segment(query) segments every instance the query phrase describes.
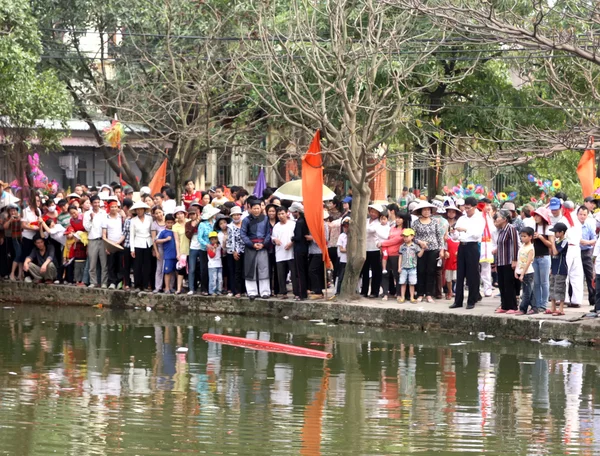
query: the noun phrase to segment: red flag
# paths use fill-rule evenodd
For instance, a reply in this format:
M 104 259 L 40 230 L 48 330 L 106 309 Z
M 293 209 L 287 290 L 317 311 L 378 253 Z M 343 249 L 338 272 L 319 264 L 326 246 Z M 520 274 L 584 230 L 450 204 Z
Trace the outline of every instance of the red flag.
M 166 181 L 167 168 L 167 164 L 168 160 L 165 158 L 163 162 L 152 179 L 148 186 L 149 186 L 153 195 L 160 192 L 162 187 L 165 185 Z
M 323 255 L 323 261 L 328 268 L 332 267 L 328 252 L 326 236 L 325 237 L 323 199 L 323 163 L 320 142 L 320 132 L 318 129 L 302 161 L 302 188 L 303 202 L 306 222 L 311 235 L 321 250 Z
M 583 153 L 577 168 L 577 174 L 581 184 L 583 196 L 584 198 L 592 195 L 594 191 L 595 169 L 595 150 L 589 149 Z

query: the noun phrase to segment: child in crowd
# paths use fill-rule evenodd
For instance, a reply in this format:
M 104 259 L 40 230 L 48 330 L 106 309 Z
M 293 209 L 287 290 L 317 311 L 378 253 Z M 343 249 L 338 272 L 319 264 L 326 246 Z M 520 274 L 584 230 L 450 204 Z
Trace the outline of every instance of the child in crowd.
M 222 248 L 220 245 L 217 232 L 214 231 L 209 233 L 209 239 L 210 243 L 207 247 L 208 263 L 209 287 L 208 295 L 220 295 L 222 292 Z
M 340 294 L 341 290 L 341 286 L 344 276 L 347 260 L 347 243 L 348 237 L 347 235 L 351 219 L 349 217 L 345 217 L 342 221 L 342 231 L 339 236 L 337 244 L 339 267 L 337 281 L 336 294 Z
M 389 256 L 388 248 L 383 246 L 381 247 L 382 259 L 382 272 L 383 276 L 388 274 L 387 268 L 387 264 Z M 382 213 L 379 219 L 382 226 L 388 226 L 388 217 L 386 213 Z
M 446 286 L 447 286 L 446 299 L 454 299 L 453 289 L 453 285 L 456 280 L 457 274 L 457 254 L 460 243 L 458 240 L 458 233 L 454 232 L 454 228 L 450 228 L 447 238 L 447 243 L 445 253 L 444 271 Z
M 568 274 L 568 269 L 566 257 L 568 245 L 565 235 L 568 228 L 564 223 L 560 222 L 553 225 L 555 226 L 549 230 L 555 233 L 555 245 L 556 255 L 552 255 L 551 262 L 550 287 L 550 293 L 551 309 L 546 310 L 545 314 L 551 314 L 554 316 L 564 315 L 564 300 L 566 288 L 566 281 Z M 559 301 L 559 310 L 556 309 L 556 302 Z
M 167 214 L 165 217 L 165 228 L 159 234 L 155 242 L 163 245 L 164 267 L 164 294 L 171 294 L 173 291 L 171 285 L 175 279 L 177 259 L 179 257 L 178 252 L 179 251 L 178 238 L 173 231 L 173 227 L 175 222 L 175 218 L 173 214 Z
M 415 234 L 414 230 L 411 228 L 403 229 L 403 233 L 404 244 L 400 247 L 399 254 L 399 270 L 400 274 L 399 283 L 401 286 L 401 291 L 397 300 L 401 303 L 405 302 L 406 287 L 407 281 L 409 285 L 410 297 L 410 302 L 413 303 L 417 302 L 414 296 L 415 290 L 415 286 L 417 282 L 417 258 L 423 256 L 424 251 L 418 245 L 413 242 Z
M 518 253 L 518 263 L 515 272 L 515 277 L 522 282 L 522 286 L 520 308 L 518 314 L 523 315 L 528 314 L 532 315 L 538 313 L 537 306 L 534 297 L 533 280 L 534 282 L 534 272 L 533 263 L 535 255 L 534 246 L 532 242 L 533 239 L 534 229 L 529 227 L 524 227 L 520 233 L 520 237 L 522 244 Z

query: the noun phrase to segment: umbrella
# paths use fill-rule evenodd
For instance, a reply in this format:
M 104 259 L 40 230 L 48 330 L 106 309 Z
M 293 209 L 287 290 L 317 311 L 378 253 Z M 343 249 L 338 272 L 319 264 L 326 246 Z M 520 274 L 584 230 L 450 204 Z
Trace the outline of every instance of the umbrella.
M 258 198 L 262 198 L 264 190 L 267 188 L 267 184 L 266 179 L 263 168 L 261 168 L 259 175 L 258 175 L 256 183 L 252 194 Z
M 9 205 L 18 203 L 21 200 L 10 193 L 6 192 L 4 192 L 4 193 L 0 199 L 0 209 L 1 209 Z
M 303 201 L 302 192 L 302 180 L 294 180 L 284 184 L 275 191 L 274 196 L 282 200 L 298 201 L 299 202 Z M 332 200 L 336 195 L 331 189 L 324 185 L 323 186 L 323 201 Z

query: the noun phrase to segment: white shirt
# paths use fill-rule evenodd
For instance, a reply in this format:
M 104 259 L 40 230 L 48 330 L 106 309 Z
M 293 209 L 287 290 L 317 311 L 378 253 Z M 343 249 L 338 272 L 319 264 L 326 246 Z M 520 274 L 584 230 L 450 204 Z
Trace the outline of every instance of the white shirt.
M 377 242 L 388 239 L 390 229 L 389 225 L 382 225 L 379 219 L 372 220 L 368 218 L 367 222 L 366 239 L 366 251 L 378 251 Z
M 22 221 L 30 224 L 38 221 L 38 215 L 28 206 L 23 210 Z M 39 231 L 35 229 L 33 230 L 27 229 L 23 229 L 22 234 L 23 237 L 32 240 Z
M 227 197 L 223 196 L 223 197 L 219 199 L 215 198 L 212 200 L 211 204 L 214 208 L 215 207 L 221 206 L 230 201 Z
M 195 232 L 190 241 L 190 250 L 201 250 L 200 243 L 198 239 L 197 232 Z M 197 224 L 196 227 L 198 226 Z
M 566 227 L 570 226 L 567 220 L 563 217 L 562 213 L 562 209 L 558 216 L 555 217 L 551 212 L 550 215 L 550 226 L 554 226 L 556 224 L 560 222 L 564 223 L 568 226 Z
M 338 240 L 337 244 L 338 250 L 337 248 L 339 261 L 341 263 L 346 263 L 347 261 L 347 252 L 341 252 L 340 247 L 346 248 L 347 246 L 347 234 L 342 232 L 339 237 Z
M 458 240 L 461 242 L 481 242 L 481 240 L 485 224 L 484 218 L 479 210 L 475 210 L 475 212 L 470 218 L 466 215 L 459 217 L 455 225 L 455 229 L 458 234 Z M 465 228 L 467 231 L 458 231 L 457 228 Z
M 105 219 L 102 228 L 107 230 L 107 239 L 113 242 L 118 243 L 123 235 L 122 230 L 123 222 L 121 217 L 122 216 L 118 215 L 114 218 L 108 215 Z
M 536 225 L 534 217 L 533 216 L 531 217 L 527 217 L 523 219 L 524 226 L 527 227 L 534 229 L 535 232 Z
M 54 240 L 64 246 L 66 243 L 66 237 L 65 233 L 66 229 L 61 225 L 57 223 L 55 223 L 55 225 L 51 228 L 50 229 L 48 235 Z M 59 252 L 56 252 L 57 257 L 59 254 Z
M 176 201 L 172 199 L 168 199 L 170 200 L 164 200 L 161 206 L 164 214 L 173 214 L 177 205 L 176 206 Z
M 595 258 L 595 272 L 596 274 L 600 274 L 600 237 L 599 237 L 596 242 L 595 246 L 594 247 L 593 255 Z
M 130 224 L 130 248 L 131 252 L 135 252 L 135 248 L 147 248 L 152 246 L 151 229 L 153 218 L 146 214 L 143 221 L 138 217 L 132 217 Z
M 209 254 L 208 258 L 208 268 L 221 268 L 222 266 L 222 247 L 218 246 L 216 250 L 215 255 L 215 256 L 211 258 Z
M 567 223 L 565 223 L 568 228 L 566 234 L 566 238 L 569 245 L 569 251 L 573 248 L 580 249 L 580 244 L 582 237 L 582 225 L 576 217 L 573 221 L 575 223 L 572 227 Z M 567 255 L 569 253 L 567 250 Z
M 96 213 L 91 209 L 84 214 L 83 223 L 84 227 L 88 233 L 88 239 L 91 240 L 102 239 L 102 227 L 107 216 L 105 211 L 101 209 Z
M 278 222 L 273 228 L 271 238 L 281 241 L 281 245 L 275 245 L 275 250 L 276 262 L 281 262 L 295 259 L 294 258 L 293 251 L 293 247 L 287 250 L 284 247 L 289 244 L 294 234 L 295 225 L 295 221 L 288 221 L 284 224 Z

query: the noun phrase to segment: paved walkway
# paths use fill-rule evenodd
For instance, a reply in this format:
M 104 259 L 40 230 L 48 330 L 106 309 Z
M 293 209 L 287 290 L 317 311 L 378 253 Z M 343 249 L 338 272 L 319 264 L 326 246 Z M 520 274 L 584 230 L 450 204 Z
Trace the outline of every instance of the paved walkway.
M 504 318 L 529 319 L 548 320 L 548 319 L 570 321 L 580 318 L 588 313 L 593 309 L 587 301 L 587 294 L 585 297 L 584 304 L 579 308 L 568 308 L 566 304 L 564 308 L 565 316 L 554 316 L 546 314 L 526 315 L 516 315 L 496 314 L 495 311 L 500 305 L 500 297 L 494 296 L 499 293 L 495 288 L 493 297 L 484 297 L 483 300 L 476 304 L 475 308 L 470 310 L 466 310 L 466 305 L 467 297 L 465 297 L 464 307 L 455 309 L 449 308 L 453 301 L 444 299 L 437 300 L 433 303 L 429 303 L 425 301 L 414 303 L 407 302 L 403 303 L 398 303 L 395 298 L 390 297 L 389 301 L 383 301 L 381 298 L 377 299 L 372 299 L 362 298 L 345 304 L 355 305 L 380 308 L 398 308 L 447 314 L 464 314 L 480 316 L 496 316 Z M 550 303 L 548 303 L 548 310 L 550 307 Z

